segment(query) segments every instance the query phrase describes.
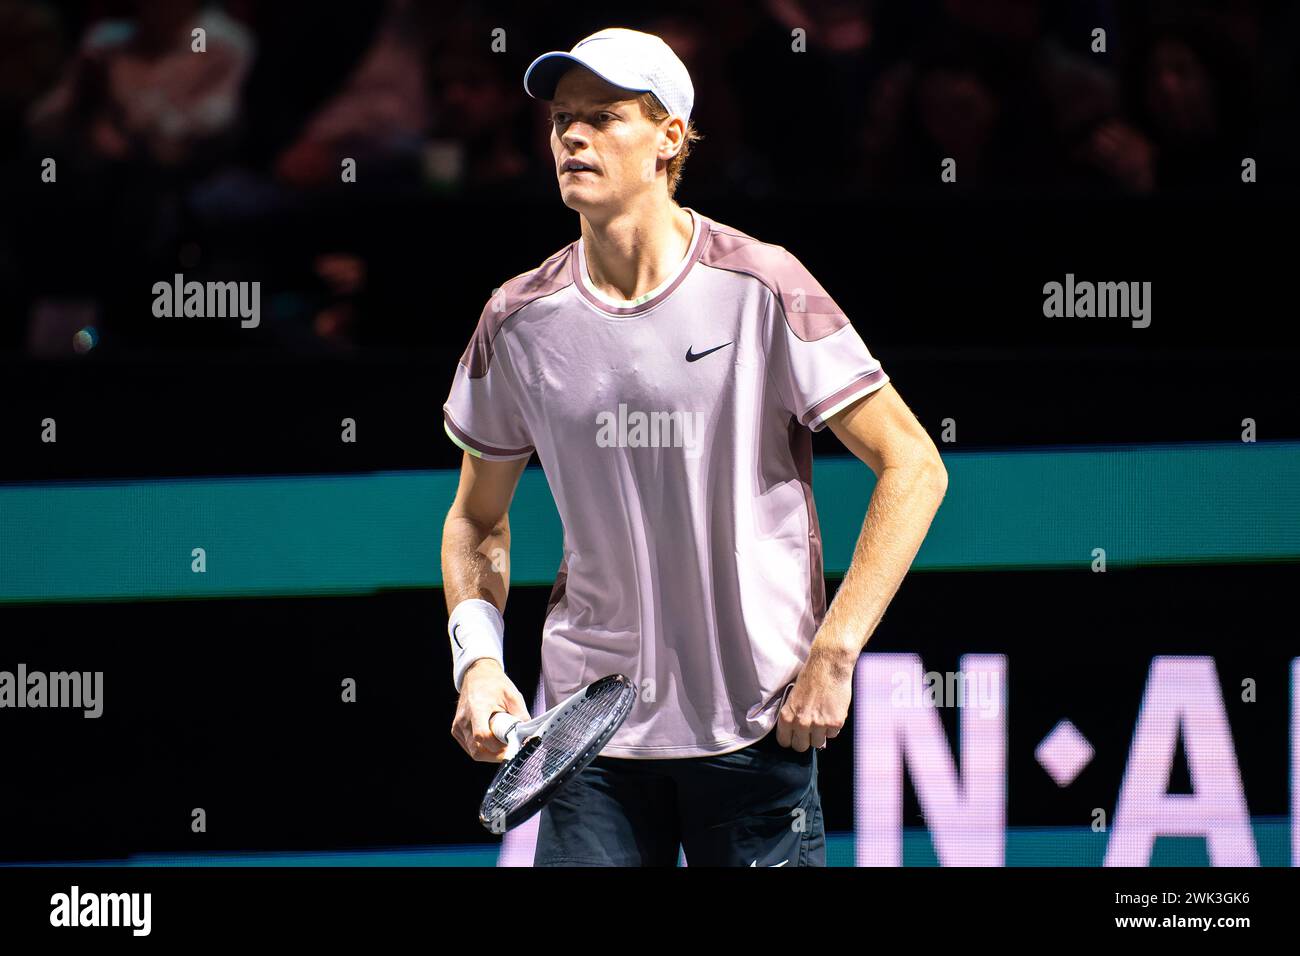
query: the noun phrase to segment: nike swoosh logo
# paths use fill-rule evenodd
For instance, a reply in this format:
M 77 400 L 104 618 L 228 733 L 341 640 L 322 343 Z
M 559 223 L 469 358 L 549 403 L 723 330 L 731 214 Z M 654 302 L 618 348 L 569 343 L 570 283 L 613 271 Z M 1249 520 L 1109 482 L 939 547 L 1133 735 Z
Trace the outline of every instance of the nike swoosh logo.
M 781 867 L 788 863 L 788 859 L 786 859 L 777 864 L 771 865 L 773 867 Z M 757 861 L 755 860 L 750 864 L 751 868 L 758 866 Z
M 733 344 L 733 342 L 729 342 L 697 354 L 692 352 L 692 347 L 689 346 L 685 357 L 687 362 L 694 362 L 714 352 Z
M 459 622 L 453 629 L 453 633 L 452 635 L 453 639 L 456 644 L 457 648 L 463 650 L 463 646 L 459 641 L 456 634 L 459 628 Z

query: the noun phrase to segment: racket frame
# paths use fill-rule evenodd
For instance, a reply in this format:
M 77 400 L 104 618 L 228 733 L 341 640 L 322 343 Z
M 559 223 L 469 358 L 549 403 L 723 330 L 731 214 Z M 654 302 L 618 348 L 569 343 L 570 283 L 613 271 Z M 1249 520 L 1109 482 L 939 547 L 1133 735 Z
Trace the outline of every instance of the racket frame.
M 499 833 L 512 829 L 538 812 L 554 794 L 591 763 L 621 726 L 636 701 L 635 686 L 629 678 L 621 674 L 614 674 L 597 680 L 576 692 L 554 708 L 528 721 L 521 721 L 503 712 L 494 713 L 489 723 L 494 734 L 507 743 L 507 755 L 487 791 L 480 806 L 479 821 L 487 829 Z M 496 812 L 488 815 L 485 810 L 512 766 L 522 762 L 541 744 L 550 725 L 582 702 L 594 691 L 598 691 L 611 684 L 622 686 L 625 698 L 615 718 L 582 752 L 575 754 L 547 784 L 500 820 Z

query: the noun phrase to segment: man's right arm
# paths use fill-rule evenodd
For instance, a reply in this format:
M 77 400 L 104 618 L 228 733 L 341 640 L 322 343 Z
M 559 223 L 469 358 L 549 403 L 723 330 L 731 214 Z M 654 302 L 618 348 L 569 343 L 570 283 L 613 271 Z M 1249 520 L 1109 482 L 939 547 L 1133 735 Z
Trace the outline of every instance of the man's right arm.
M 508 513 L 518 482 L 527 464 L 527 458 L 504 461 L 487 461 L 465 453 L 456 497 L 445 519 L 442 548 L 442 568 L 445 593 L 449 615 L 462 600 L 477 598 L 489 601 L 504 611 L 509 585 L 509 560 L 510 536 Z
M 509 507 L 528 458 L 492 462 L 465 453 L 457 493 L 445 521 L 441 556 L 445 596 L 449 617 L 463 601 L 478 600 L 488 602 L 497 613 L 504 612 L 509 586 L 510 532 L 508 518 Z M 528 715 L 526 703 L 495 660 L 483 656 L 469 665 L 461 679 L 459 702 L 451 733 L 473 759 L 489 761 L 499 760 L 505 748 L 487 727 L 492 711 L 503 710 L 525 719 Z

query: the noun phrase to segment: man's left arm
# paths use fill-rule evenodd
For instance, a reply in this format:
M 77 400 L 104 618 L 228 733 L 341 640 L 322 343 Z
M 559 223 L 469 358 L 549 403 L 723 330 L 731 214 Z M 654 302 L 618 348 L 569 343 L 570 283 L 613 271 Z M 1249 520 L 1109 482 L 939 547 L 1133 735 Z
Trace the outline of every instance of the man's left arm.
M 947 472 L 932 440 L 889 382 L 831 417 L 827 423 L 843 444 L 875 473 L 877 480 L 848 570 L 814 640 L 807 662 L 781 711 L 777 729 L 778 742 L 799 751 L 822 746 L 827 739 L 835 737 L 847 719 L 852 690 L 852 675 L 859 655 L 878 624 L 911 565 L 947 490 Z

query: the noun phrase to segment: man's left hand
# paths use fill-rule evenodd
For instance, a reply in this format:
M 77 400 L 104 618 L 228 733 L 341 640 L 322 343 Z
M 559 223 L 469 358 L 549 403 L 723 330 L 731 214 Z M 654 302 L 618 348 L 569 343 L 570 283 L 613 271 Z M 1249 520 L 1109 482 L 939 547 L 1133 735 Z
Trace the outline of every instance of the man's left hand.
M 823 748 L 828 739 L 836 737 L 845 724 L 852 696 L 852 678 L 857 655 L 843 650 L 832 650 L 821 647 L 815 642 L 810 656 L 780 711 L 776 730 L 778 743 L 802 753 L 811 747 Z

